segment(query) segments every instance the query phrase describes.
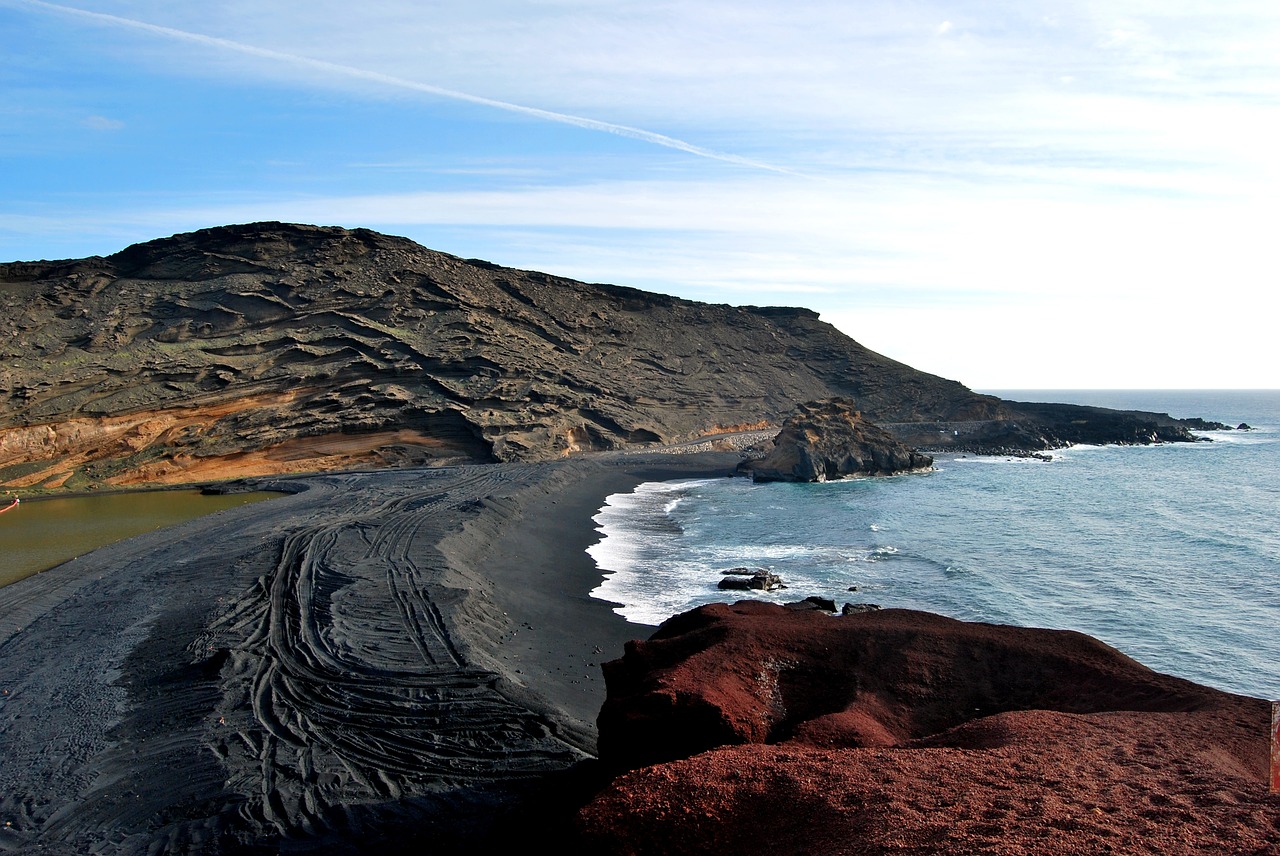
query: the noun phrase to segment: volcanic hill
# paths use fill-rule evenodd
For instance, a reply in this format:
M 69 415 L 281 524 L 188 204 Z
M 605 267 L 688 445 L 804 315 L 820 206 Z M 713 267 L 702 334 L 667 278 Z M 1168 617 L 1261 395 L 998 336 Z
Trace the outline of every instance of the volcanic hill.
M 177 483 L 247 475 L 403 464 L 546 459 L 575 452 L 685 442 L 738 430 L 773 428 L 800 402 L 840 396 L 911 445 L 1036 449 L 1082 440 L 1127 442 L 1190 438 L 1185 426 L 1164 416 L 1006 403 L 871 352 L 803 308 L 715 306 L 613 285 L 589 284 L 430 251 L 408 240 L 360 229 L 262 223 L 213 228 L 139 244 L 105 258 L 1 264 L 0 487 L 73 488 L 144 483 Z

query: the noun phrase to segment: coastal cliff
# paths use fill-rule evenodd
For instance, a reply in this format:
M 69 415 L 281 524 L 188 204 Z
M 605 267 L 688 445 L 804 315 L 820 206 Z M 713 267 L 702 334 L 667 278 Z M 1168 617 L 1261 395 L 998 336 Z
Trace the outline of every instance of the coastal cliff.
M 452 256 L 370 230 L 262 223 L 213 228 L 139 244 L 104 258 L 0 264 L 0 382 L 0 486 L 8 488 L 76 488 L 183 482 L 251 475 L 414 464 L 540 460 L 582 452 L 683 443 L 751 428 L 775 429 L 798 402 L 841 396 L 911 446 L 973 450 L 1042 449 L 1074 442 L 1143 442 L 1192 439 L 1187 424 L 1144 413 L 1117 427 L 1092 409 L 1056 410 L 1001 401 L 871 352 L 805 309 L 704 304 L 615 285 L 591 284 Z

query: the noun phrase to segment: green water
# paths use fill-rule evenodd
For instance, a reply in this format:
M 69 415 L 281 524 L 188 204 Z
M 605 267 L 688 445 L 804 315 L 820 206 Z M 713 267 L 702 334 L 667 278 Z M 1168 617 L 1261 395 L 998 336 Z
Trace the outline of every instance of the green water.
M 113 542 L 206 515 L 221 510 L 281 496 L 273 491 L 223 495 L 203 495 L 197 490 L 151 491 L 27 501 L 12 510 L 0 514 L 0 586 L 7 585 Z M 0 508 L 9 503 L 5 498 L 0 500 Z

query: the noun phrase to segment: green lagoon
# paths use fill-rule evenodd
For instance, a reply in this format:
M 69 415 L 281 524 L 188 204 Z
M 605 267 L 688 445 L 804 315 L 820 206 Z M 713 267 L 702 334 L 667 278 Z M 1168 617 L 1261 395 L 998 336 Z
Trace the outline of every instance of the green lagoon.
M 14 509 L 0 514 L 0 586 L 7 585 L 116 541 L 197 518 L 217 511 L 281 496 L 275 492 L 258 492 L 222 495 L 205 495 L 196 490 L 160 490 L 23 501 Z M 8 499 L 0 499 L 0 507 L 8 504 Z

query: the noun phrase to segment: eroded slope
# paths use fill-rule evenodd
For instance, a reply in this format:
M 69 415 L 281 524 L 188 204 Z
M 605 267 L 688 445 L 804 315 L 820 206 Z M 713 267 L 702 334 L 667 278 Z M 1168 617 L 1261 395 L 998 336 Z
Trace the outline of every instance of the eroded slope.
M 852 342 L 808 311 L 705 305 L 619 287 L 594 285 L 457 258 L 371 231 L 256 223 L 206 230 L 138 245 L 105 259 L 0 265 L 0 298 L 4 304 L 3 386 L 7 395 L 0 408 L 0 481 L 13 486 L 186 480 L 213 475 L 403 462 L 545 458 L 569 452 L 632 443 L 680 441 L 730 425 L 775 421 L 796 402 L 837 392 L 858 397 L 865 413 L 883 418 L 960 418 L 996 408 L 992 400 L 885 359 Z
M 740 426 L 775 426 L 797 403 L 835 396 L 852 399 L 868 420 L 889 424 L 912 444 L 1011 437 L 1022 446 L 1043 447 L 1060 439 L 1008 404 L 870 352 L 805 309 L 714 306 L 616 286 L 596 285 L 459 258 L 367 230 L 264 223 L 203 230 L 133 246 L 108 258 L 0 264 L 0 486 L 31 488 L 190 481 L 221 477 L 411 463 L 543 459 L 578 451 L 683 441 Z

